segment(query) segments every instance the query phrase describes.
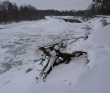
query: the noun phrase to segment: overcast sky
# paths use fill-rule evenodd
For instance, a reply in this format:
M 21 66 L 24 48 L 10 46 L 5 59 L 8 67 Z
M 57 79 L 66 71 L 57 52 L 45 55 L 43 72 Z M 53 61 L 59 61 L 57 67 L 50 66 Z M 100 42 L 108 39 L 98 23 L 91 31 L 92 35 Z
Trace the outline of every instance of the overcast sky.
M 80 10 L 78 9 L 82 10 L 86 9 L 90 4 L 92 1 L 93 0 L 7 0 L 9 1 L 17 3 L 17 5 L 19 5 L 30 4 L 34 6 L 38 9 L 48 9 L 63 10 L 73 10 L 71 9 Z M 0 0 L 0 1 L 4 1 L 5 0 Z

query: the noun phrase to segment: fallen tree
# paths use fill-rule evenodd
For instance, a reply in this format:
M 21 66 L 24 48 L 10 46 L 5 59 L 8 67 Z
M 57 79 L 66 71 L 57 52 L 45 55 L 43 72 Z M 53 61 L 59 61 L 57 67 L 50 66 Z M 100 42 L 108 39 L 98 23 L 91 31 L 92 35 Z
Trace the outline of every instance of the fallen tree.
M 68 53 L 61 51 L 64 50 L 66 48 L 65 44 L 63 42 L 64 40 L 59 43 L 54 44 L 40 47 L 39 48 L 43 53 L 42 61 L 41 61 L 40 65 L 44 66 L 43 67 L 42 71 L 41 69 L 40 77 L 44 82 L 47 76 L 51 71 L 53 67 L 63 63 L 68 64 L 71 60 L 72 57 L 79 57 L 83 55 L 87 58 L 87 53 L 88 52 L 78 51 L 73 51 L 72 53 Z M 88 63 L 90 61 L 87 59 L 87 62 L 84 63 Z M 78 40 L 77 38 L 76 40 Z

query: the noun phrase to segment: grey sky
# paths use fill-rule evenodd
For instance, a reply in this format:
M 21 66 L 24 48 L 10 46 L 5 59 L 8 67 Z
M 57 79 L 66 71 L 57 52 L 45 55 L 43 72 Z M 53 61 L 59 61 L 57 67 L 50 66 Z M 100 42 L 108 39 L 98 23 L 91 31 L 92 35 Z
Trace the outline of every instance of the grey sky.
M 16 5 L 19 5 L 30 4 L 34 6 L 38 9 L 53 9 L 64 10 L 67 9 L 65 10 L 70 10 L 74 9 L 77 10 L 81 9 L 82 10 L 87 8 L 92 1 L 93 0 L 8 0 L 16 3 L 18 4 Z M 0 1 L 4 1 L 5 0 L 0 0 Z

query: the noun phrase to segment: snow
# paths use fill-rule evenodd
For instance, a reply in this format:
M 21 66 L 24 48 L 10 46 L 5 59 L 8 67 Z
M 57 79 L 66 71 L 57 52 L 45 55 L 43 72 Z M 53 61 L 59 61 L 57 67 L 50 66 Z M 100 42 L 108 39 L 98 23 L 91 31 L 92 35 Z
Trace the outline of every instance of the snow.
M 65 84 L 70 85 L 75 84 L 72 82 L 76 82 L 77 80 L 76 81 L 77 78 L 75 77 L 78 77 L 78 74 L 81 75 L 79 74 L 82 68 L 85 67 L 86 58 L 81 57 L 79 58 L 73 58 L 71 62 L 69 63 L 71 64 L 61 64 L 57 66 L 55 66 L 53 70 L 48 77 L 47 76 L 46 82 L 54 82 L 52 83 L 57 82 L 61 82 Z
M 55 50 L 58 50 L 59 48 L 58 44 L 57 46 L 56 44 L 54 47 Z
M 99 30 L 95 32 L 88 38 L 93 40 L 90 41 L 92 42 L 90 43 L 93 43 L 97 44 L 101 46 L 105 46 L 108 47 L 106 46 L 110 47 L 110 42 L 109 38 L 110 32 L 109 33 L 110 26 L 108 26 L 103 28 L 97 29 Z M 96 38 L 97 38 L 97 39 L 96 40 Z
M 106 25 L 104 28 L 102 23 L 103 17 L 96 17 L 86 22 L 78 23 L 74 23 L 64 22 L 63 20 L 54 18 L 46 17 L 46 19 L 45 20 L 33 21 L 23 21 L 19 23 L 15 23 L 4 25 L 0 25 L 0 93 L 45 93 L 80 93 L 109 93 L 110 91 L 110 73 L 109 75 L 110 67 L 110 59 L 109 61 L 110 55 L 110 33 L 109 28 L 110 30 L 110 25 Z M 89 36 L 87 40 L 81 38 L 77 40 L 73 39 L 66 42 L 67 47 L 62 51 L 65 51 L 69 53 L 73 53 L 75 51 L 83 51 L 89 53 L 87 54 L 88 59 L 87 61 L 86 57 L 84 55 L 80 57 L 72 58 L 71 62 L 68 64 L 61 64 L 57 66 L 56 65 L 47 77 L 45 83 L 44 81 L 43 83 L 41 78 L 40 73 L 45 65 L 46 65 L 48 61 L 48 57 L 46 57 L 46 60 L 40 66 L 41 60 L 42 62 L 41 58 L 43 58 L 43 53 L 39 50 L 39 46 L 43 46 L 50 45 L 54 43 L 58 43 L 62 40 L 66 38 L 67 39 L 83 37 L 84 37 L 87 35 Z M 54 50 L 50 51 L 52 56 L 49 61 L 51 61 L 49 65 L 52 66 L 53 63 L 55 59 L 56 53 Z M 110 17 L 108 16 L 107 16 L 103 18 L 106 19 L 109 24 L 110 22 Z M 54 48 L 57 50 L 60 47 L 56 45 Z M 74 18 L 72 17 L 61 17 L 64 18 Z M 31 69 L 31 71 L 27 72 L 28 69 Z M 89 61 L 88 65 L 87 63 L 88 60 L 89 60 Z M 48 70 L 49 68 L 45 69 Z

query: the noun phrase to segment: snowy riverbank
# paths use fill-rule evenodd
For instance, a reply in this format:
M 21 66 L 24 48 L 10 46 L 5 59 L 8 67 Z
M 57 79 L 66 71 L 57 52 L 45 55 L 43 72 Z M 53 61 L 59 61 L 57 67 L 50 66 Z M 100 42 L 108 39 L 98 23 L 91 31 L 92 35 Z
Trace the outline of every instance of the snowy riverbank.
M 110 54 L 110 33 L 109 28 L 110 30 L 110 25 L 103 27 L 102 21 L 103 19 L 102 17 L 96 18 L 86 21 L 88 22 L 76 23 L 72 23 L 66 22 L 62 21 L 64 20 L 47 17 L 47 19 L 38 21 L 23 22 L 4 25 L 0 25 L 0 93 L 37 93 L 35 92 L 42 93 L 76 93 L 109 93 L 110 91 L 110 73 L 109 75 L 110 67 L 110 60 L 109 62 Z M 46 79 L 46 82 L 42 82 L 39 78 L 39 82 L 37 82 L 36 77 L 40 77 L 39 74 L 42 67 L 40 64 L 40 60 L 39 60 L 42 56 L 40 55 L 44 54 L 39 50 L 39 46 L 42 46 L 55 43 L 58 43 L 63 39 L 83 37 L 88 35 L 89 36 L 87 40 L 80 39 L 76 42 L 75 43 L 73 39 L 68 42 L 67 48 L 65 50 L 66 52 L 71 53 L 74 51 L 84 51 L 88 53 L 88 55 L 89 63 L 85 65 L 86 59 L 82 57 L 76 58 L 72 58 L 71 62 L 68 64 L 61 64 L 53 68 L 53 69 Z M 103 18 L 109 22 L 110 24 L 110 17 L 105 17 L 107 18 Z M 31 68 L 30 72 L 26 73 L 29 68 Z

